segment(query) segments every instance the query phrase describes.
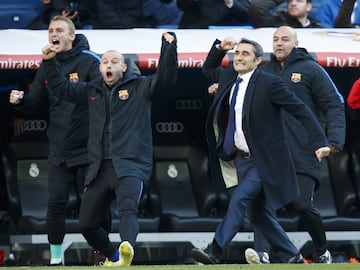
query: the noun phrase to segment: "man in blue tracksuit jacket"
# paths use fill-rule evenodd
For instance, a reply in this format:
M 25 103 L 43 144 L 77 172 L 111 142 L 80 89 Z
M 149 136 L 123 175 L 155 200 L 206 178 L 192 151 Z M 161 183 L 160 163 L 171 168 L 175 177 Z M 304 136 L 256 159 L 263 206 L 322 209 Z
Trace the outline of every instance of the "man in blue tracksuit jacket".
M 49 143 L 48 167 L 48 203 L 46 219 L 51 256 L 50 265 L 61 264 L 62 244 L 66 230 L 65 223 L 66 217 L 65 213 L 71 187 L 74 186 L 79 192 L 79 197 L 82 192 L 88 161 L 87 143 L 89 134 L 89 128 L 88 124 L 89 118 L 87 106 L 72 103 L 61 99 L 46 89 L 45 80 L 46 72 L 42 64 L 37 71 L 28 94 L 24 96 L 24 91 L 13 90 L 10 95 L 10 102 L 20 111 L 25 114 L 44 113 L 49 116 L 47 135 Z M 76 34 L 75 26 L 71 20 L 62 16 L 54 16 L 51 21 L 48 30 L 48 42 L 57 46 L 56 60 L 62 65 L 62 76 L 74 83 L 90 81 L 101 77 L 98 67 L 100 62 L 100 57 L 90 50 L 87 38 L 82 34 Z M 110 212 L 108 209 L 104 223 L 104 227 L 109 232 L 111 220 Z M 21 99 L 15 98 L 16 94 L 24 97 Z
M 86 84 L 72 84 L 63 78 L 61 67 L 54 57 L 56 53 L 50 45 L 43 49 L 44 66 L 47 74 L 46 79 L 48 88 L 61 98 L 89 106 L 89 123 L 90 131 L 88 144 L 89 160 L 89 168 L 86 178 L 86 188 L 81 204 L 79 217 L 83 235 L 91 246 L 106 255 L 107 259 L 104 263 L 105 266 L 115 266 L 130 265 L 134 254 L 133 249 L 139 229 L 137 217 L 138 205 L 144 185 L 149 182 L 152 166 L 151 100 L 156 94 L 171 89 L 176 80 L 178 67 L 176 38 L 174 33 L 163 33 L 161 53 L 156 74 L 145 77 L 141 76 L 138 69 L 125 60 L 123 55 L 115 50 L 111 50 L 103 54 L 100 66 L 102 78 Z M 119 232 L 122 241 L 118 252 L 113 246 L 104 230 L 100 227 L 101 213 L 108 208 L 114 197 L 120 217 Z

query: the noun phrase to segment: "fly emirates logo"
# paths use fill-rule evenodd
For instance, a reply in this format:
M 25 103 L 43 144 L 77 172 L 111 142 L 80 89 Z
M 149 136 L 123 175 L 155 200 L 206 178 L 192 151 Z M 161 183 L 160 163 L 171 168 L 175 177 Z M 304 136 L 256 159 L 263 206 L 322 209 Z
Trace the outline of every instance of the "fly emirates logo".
M 203 66 L 203 62 L 205 62 L 201 59 L 194 59 L 190 57 L 191 58 L 183 59 L 178 59 L 178 62 L 179 68 L 200 68 Z M 146 68 L 151 69 L 156 69 L 159 63 L 159 59 L 157 58 L 148 58 L 147 60 L 147 64 Z
M 36 69 L 40 67 L 41 61 L 41 57 L 33 56 L 35 57 L 29 56 L 30 57 L 24 56 L 13 56 L 15 57 L 0 55 L 0 69 L 18 69 L 22 70 L 27 69 Z
M 337 57 L 327 57 L 326 62 L 326 66 L 331 67 L 359 67 L 360 65 L 360 58 L 352 57 L 343 58 Z
M 337 67 L 341 68 L 346 67 L 360 67 L 360 54 L 358 53 L 325 53 L 321 52 L 323 53 L 316 53 L 317 59 L 318 59 L 318 63 L 324 67 Z

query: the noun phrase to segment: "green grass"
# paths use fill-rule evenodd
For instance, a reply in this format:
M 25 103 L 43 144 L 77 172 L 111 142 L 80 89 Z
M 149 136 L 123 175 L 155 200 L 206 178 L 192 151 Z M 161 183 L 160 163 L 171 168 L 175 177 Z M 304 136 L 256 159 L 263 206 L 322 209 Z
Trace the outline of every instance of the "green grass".
M 128 267 L 121 267 L 121 269 L 128 270 L 189 270 L 187 269 L 196 270 L 259 270 L 300 270 L 304 269 L 309 270 L 351 270 L 360 269 L 360 264 L 349 264 L 331 264 L 330 265 L 324 264 L 281 264 L 259 265 L 236 264 L 218 265 L 143 265 L 145 266 L 136 265 Z M 52 267 L 49 269 L 84 270 L 94 270 L 94 266 L 68 266 L 64 267 Z M 8 267 L 9 270 L 23 270 L 27 268 L 31 270 L 44 270 L 45 267 L 34 267 L 30 266 L 28 267 Z

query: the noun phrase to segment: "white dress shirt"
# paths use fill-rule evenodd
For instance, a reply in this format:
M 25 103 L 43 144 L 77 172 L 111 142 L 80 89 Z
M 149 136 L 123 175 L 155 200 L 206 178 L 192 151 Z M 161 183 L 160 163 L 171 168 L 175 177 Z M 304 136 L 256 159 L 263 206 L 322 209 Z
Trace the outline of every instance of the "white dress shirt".
M 239 86 L 239 90 L 236 98 L 235 111 L 235 131 L 234 138 L 235 146 L 239 149 L 245 152 L 249 152 L 249 148 L 244 135 L 242 128 L 242 114 L 244 98 L 245 94 L 250 78 L 253 74 L 254 70 L 252 71 L 247 73 L 242 76 L 241 75 L 242 81 Z M 234 90 L 234 85 L 231 91 L 230 96 L 231 98 Z M 231 101 L 229 98 L 229 105 Z

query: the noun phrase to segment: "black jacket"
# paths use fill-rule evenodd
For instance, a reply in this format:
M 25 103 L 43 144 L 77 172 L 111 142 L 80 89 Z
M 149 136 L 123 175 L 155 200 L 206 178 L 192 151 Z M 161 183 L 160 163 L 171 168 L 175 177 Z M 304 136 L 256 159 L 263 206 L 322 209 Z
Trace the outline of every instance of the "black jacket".
M 244 98 L 242 116 L 242 126 L 251 155 L 255 158 L 257 170 L 259 174 L 267 200 L 273 208 L 277 209 L 296 199 L 298 192 L 294 168 L 291 158 L 288 143 L 284 135 L 283 124 L 283 115 L 285 111 L 294 116 L 308 131 L 307 136 L 311 138 L 309 144 L 313 153 L 317 149 L 328 144 L 324 133 L 307 106 L 288 89 L 279 77 L 259 69 L 255 69 L 248 84 Z M 220 83 L 209 111 L 206 127 L 206 132 L 210 149 L 222 149 L 224 134 L 226 128 L 229 94 L 238 74 L 232 65 L 225 68 L 220 67 L 222 60 L 226 53 L 216 48 L 220 41 L 216 39 L 207 57 L 202 69 L 204 74 L 210 81 Z M 214 136 L 213 123 L 215 117 L 219 128 L 219 135 L 217 141 Z
M 180 10 L 183 11 L 183 14 L 179 24 L 179 28 L 207 28 L 211 25 L 224 26 L 234 25 L 248 23 L 249 21 L 248 10 L 248 0 L 235 0 L 233 5 L 230 9 L 225 5 L 224 0 L 200 0 L 196 1 L 192 0 L 177 0 L 177 5 Z
M 24 97 L 23 101 L 17 108 L 22 112 L 27 114 L 44 112 L 49 114 L 49 123 L 47 133 L 50 146 L 49 158 L 49 162 L 55 165 L 59 165 L 63 161 L 69 167 L 88 163 L 86 144 L 88 139 L 88 111 L 87 106 L 75 104 L 61 99 L 48 90 L 45 85 L 46 73 L 42 63 L 36 74 L 30 90 L 29 94 Z M 81 34 L 77 34 L 74 42 L 73 49 L 59 54 L 55 57 L 62 67 L 62 75 L 69 81 L 78 82 L 83 82 L 93 80 L 100 77 L 98 66 L 100 62 L 100 58 L 94 53 L 89 50 L 88 42 L 85 36 Z
M 94 28 L 121 29 L 132 28 L 141 28 L 146 27 L 147 19 L 144 14 L 142 3 L 144 1 L 140 0 L 123 1 L 117 0 L 90 0 L 91 5 L 97 7 L 92 9 L 92 19 Z
M 267 1 L 259 0 L 250 1 L 249 8 L 249 13 L 250 21 L 254 28 L 265 27 L 279 27 L 285 25 L 295 28 L 322 28 L 321 24 L 317 20 L 313 18 L 308 16 L 309 21 L 309 25 L 305 27 L 299 22 L 297 18 L 292 16 L 288 14 L 287 10 L 282 9 L 280 8 L 276 10 L 272 14 L 272 9 L 276 8 L 276 6 L 285 1 L 273 0 L 265 0 Z
M 61 67 L 57 60 L 43 61 L 47 76 L 48 88 L 55 91 L 63 98 L 89 106 L 90 124 L 90 133 L 88 146 L 89 156 L 89 170 L 86 179 L 86 185 L 96 178 L 103 158 L 103 138 L 106 119 L 106 104 L 110 102 L 110 118 L 112 129 L 112 159 L 117 177 L 132 176 L 137 178 L 148 184 L 152 168 L 152 142 L 151 119 L 151 100 L 155 94 L 158 94 L 165 90 L 170 90 L 176 80 L 178 68 L 176 42 L 169 44 L 163 39 L 161 53 L 156 74 L 145 77 L 140 76 L 139 70 L 132 65 L 128 65 L 128 69 L 122 78 L 109 90 L 102 79 L 85 84 L 71 84 L 61 76 Z M 108 102 L 106 99 L 110 90 L 110 96 Z M 63 91 L 67 88 L 71 91 Z
M 316 117 L 326 133 L 329 144 L 341 149 L 344 147 L 346 129 L 344 105 L 343 98 L 326 72 L 303 48 L 294 48 L 286 61 L 282 70 L 279 64 L 273 54 L 270 61 L 262 66 L 263 70 L 279 75 L 285 83 L 304 103 L 308 105 Z M 297 173 L 309 175 L 320 181 L 321 169 L 321 164 L 317 161 L 309 144 L 307 132 L 299 123 L 296 119 L 285 113 L 285 130 L 291 147 L 291 151 Z

